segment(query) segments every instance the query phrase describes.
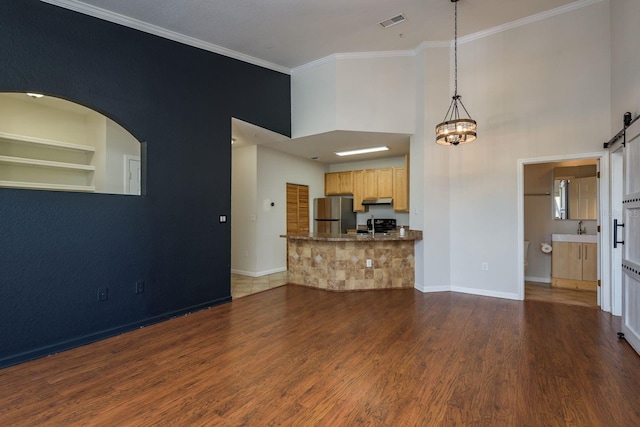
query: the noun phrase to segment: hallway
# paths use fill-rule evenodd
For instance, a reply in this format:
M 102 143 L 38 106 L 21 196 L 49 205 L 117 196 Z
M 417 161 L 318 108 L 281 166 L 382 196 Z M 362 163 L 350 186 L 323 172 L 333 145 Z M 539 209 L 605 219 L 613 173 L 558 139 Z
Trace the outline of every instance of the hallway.
M 254 277 L 241 275 L 233 273 L 231 275 L 231 294 L 233 299 L 253 294 L 267 290 L 287 284 L 287 273 L 286 271 L 264 276 Z

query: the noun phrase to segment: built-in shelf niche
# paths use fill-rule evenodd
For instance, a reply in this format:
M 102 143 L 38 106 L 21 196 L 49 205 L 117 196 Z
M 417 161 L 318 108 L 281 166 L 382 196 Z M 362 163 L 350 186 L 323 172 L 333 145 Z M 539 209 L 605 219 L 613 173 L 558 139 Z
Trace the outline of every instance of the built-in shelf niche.
M 124 129 L 106 117 L 85 107 L 54 97 L 33 99 L 21 93 L 0 93 L 0 187 L 10 188 L 126 194 L 140 194 L 128 191 L 127 177 L 140 174 L 127 171 L 132 159 L 137 159 L 139 168 L 140 156 L 140 143 Z

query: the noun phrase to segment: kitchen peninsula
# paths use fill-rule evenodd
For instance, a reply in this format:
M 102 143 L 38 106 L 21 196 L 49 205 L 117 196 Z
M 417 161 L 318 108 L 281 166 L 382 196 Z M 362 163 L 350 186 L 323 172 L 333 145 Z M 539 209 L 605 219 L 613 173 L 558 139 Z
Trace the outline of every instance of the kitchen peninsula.
M 414 245 L 416 240 L 422 240 L 422 231 L 410 230 L 403 236 L 396 233 L 372 234 L 332 234 L 310 233 L 281 235 L 287 239 L 288 253 L 288 283 L 335 291 L 414 288 L 414 273 Z

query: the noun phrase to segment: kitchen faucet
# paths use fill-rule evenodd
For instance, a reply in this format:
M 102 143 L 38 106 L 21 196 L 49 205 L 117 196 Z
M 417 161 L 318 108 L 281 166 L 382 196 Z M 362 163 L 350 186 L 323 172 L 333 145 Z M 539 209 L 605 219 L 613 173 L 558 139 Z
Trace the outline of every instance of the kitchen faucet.
M 375 221 L 373 213 L 371 216 L 372 238 L 373 237 L 375 237 Z
M 577 230 L 578 235 L 585 234 L 586 232 L 586 228 L 581 226 L 583 222 L 581 219 L 578 224 L 578 232 Z

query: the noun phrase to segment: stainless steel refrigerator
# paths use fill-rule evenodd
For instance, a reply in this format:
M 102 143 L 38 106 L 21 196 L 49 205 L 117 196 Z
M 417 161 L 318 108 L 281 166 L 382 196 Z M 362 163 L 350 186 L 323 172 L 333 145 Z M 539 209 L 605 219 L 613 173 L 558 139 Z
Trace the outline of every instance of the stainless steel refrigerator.
M 353 199 L 341 197 L 327 197 L 325 198 L 318 198 L 314 199 L 314 232 L 319 233 L 342 234 L 346 234 L 348 229 L 356 229 L 356 214 L 353 210 Z

